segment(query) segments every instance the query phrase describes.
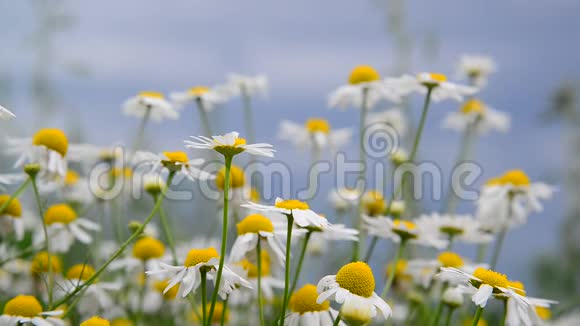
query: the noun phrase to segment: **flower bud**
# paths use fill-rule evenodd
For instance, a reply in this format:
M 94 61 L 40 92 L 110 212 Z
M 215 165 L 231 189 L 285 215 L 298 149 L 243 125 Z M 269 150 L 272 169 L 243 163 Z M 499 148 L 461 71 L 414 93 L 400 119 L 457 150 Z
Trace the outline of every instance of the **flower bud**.
M 24 172 L 30 176 L 32 178 L 36 177 L 36 176 L 40 171 L 41 168 L 39 164 L 35 163 L 31 163 L 24 166 Z

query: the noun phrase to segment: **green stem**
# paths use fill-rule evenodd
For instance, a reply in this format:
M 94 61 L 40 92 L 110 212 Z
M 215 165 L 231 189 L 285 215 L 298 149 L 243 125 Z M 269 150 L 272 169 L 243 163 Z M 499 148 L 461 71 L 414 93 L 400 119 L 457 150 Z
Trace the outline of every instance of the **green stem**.
M 397 252 L 390 271 L 389 276 L 384 288 L 381 293 L 381 297 L 385 299 L 391 287 L 395 277 L 396 269 L 397 264 L 401 257 L 404 250 L 405 244 L 405 240 L 402 240 L 398 247 Z
M 485 309 L 482 307 L 478 306 L 472 321 L 472 326 L 477 326 L 480 319 L 483 311 Z
M 334 321 L 333 326 L 338 326 L 341 320 L 341 314 L 339 311 L 339 313 Z
M 201 272 L 201 291 L 202 311 L 202 325 L 205 325 L 208 320 L 207 317 L 207 290 L 206 292 L 207 286 L 206 282 L 207 278 L 207 271 L 203 270 Z
M 494 250 L 490 266 L 491 270 L 495 270 L 499 257 L 504 240 L 507 232 L 507 228 L 503 228 L 498 235 L 498 236 Z
M 477 250 L 477 257 L 476 262 L 478 263 L 482 263 L 485 259 L 485 257 L 487 252 L 488 244 L 486 243 L 482 243 L 478 245 Z
M 500 319 L 500 326 L 504 326 L 506 325 L 507 313 L 507 300 L 510 300 L 508 299 L 504 299 L 503 302 L 503 313 L 501 318 Z
M 455 167 L 462 163 L 470 159 L 472 155 L 472 149 L 474 142 L 476 133 L 476 129 L 477 119 L 473 124 L 469 124 L 466 128 L 463 135 L 460 148 L 459 154 L 457 158 L 456 163 L 452 166 Z M 454 190 L 452 181 L 450 178 L 449 187 L 447 193 L 447 198 L 445 204 L 442 211 L 449 213 L 453 213 L 456 211 L 458 203 L 458 197 Z
M 210 136 L 212 135 L 210 123 L 208 115 L 204 107 L 202 100 L 199 97 L 196 101 L 202 124 L 205 135 L 209 137 Z
M 432 326 L 437 326 L 439 323 L 443 308 L 443 305 L 441 301 L 438 305 L 435 316 L 433 321 Z
M 166 182 L 167 187 L 163 191 L 162 196 L 160 196 L 151 212 L 140 227 L 131 235 L 109 259 L 84 283 L 76 288 L 70 293 L 53 305 L 50 306 L 50 309 L 57 307 L 68 302 L 72 298 L 85 288 L 91 285 L 105 270 L 115 259 L 119 257 L 132 242 L 139 236 L 140 236 L 147 225 L 157 213 L 163 201 L 165 194 L 171 183 L 176 172 L 170 172 Z
M 366 125 L 366 120 L 368 101 L 368 95 L 369 89 L 365 87 L 362 91 L 362 101 L 359 125 L 359 161 L 362 166 L 361 170 L 359 173 L 359 181 L 362 180 L 363 186 L 361 190 L 361 194 L 364 192 L 366 176 L 366 157 L 364 147 L 365 142 L 364 137 Z M 357 261 L 359 258 L 361 249 L 361 245 L 365 240 L 364 232 L 362 232 L 362 224 L 363 204 L 362 206 L 363 196 L 361 195 L 358 202 L 358 206 L 355 225 L 357 230 L 359 230 L 359 241 L 355 241 L 353 245 L 352 261 Z
M 375 248 L 378 241 L 378 237 L 374 236 L 373 236 L 370 244 L 365 257 L 364 261 L 368 263 L 372 256 L 372 254 Z
M 208 326 L 209 326 L 209 323 L 212 319 L 217 299 L 225 260 L 227 240 L 228 228 L 228 204 L 230 181 L 230 173 L 233 156 L 231 155 L 224 155 L 225 161 L 225 179 L 224 186 L 223 209 L 222 239 L 221 246 L 219 265 L 216 278 L 215 287 L 213 292 L 211 305 L 208 317 Z
M 220 326 L 224 326 L 226 318 L 227 308 L 228 307 L 229 295 L 227 295 L 225 300 L 223 304 L 222 315 L 221 314 Z
M 454 242 L 454 237 L 455 239 L 454 235 L 450 234 L 449 234 L 447 247 L 446 250 L 447 251 L 452 251 L 453 246 Z
M 20 196 L 31 182 L 31 178 L 27 178 L 16 190 L 10 197 L 9 199 L 0 205 L 0 213 L 1 213 L 9 206 L 12 201 Z
M 49 244 L 50 240 L 48 234 L 47 226 L 44 220 L 44 214 L 37 185 L 36 180 L 36 176 L 31 176 L 32 184 L 37 205 L 42 226 L 45 239 L 44 244 L 47 253 L 48 275 L 48 302 L 49 306 L 52 306 L 53 297 L 54 277 L 52 271 L 51 257 Z
M 448 309 L 445 321 L 445 326 L 450 326 L 451 324 L 452 316 L 455 309 L 451 307 L 448 307 Z
M 243 86 L 242 89 L 242 97 L 244 109 L 245 125 L 246 132 L 248 143 L 255 143 L 254 128 L 253 129 L 252 113 L 251 98 Z
M 138 307 L 137 306 L 136 323 L 138 325 L 140 325 L 143 319 L 143 311 L 145 294 L 146 284 L 146 278 L 144 278 L 143 283 L 140 288 L 139 290 Z M 146 265 L 144 260 L 142 266 L 144 275 L 145 275 L 146 269 Z
M 262 271 L 261 245 L 261 243 L 260 238 L 258 238 L 257 247 L 256 246 L 257 254 L 257 274 L 258 290 L 257 288 L 258 294 L 259 315 L 260 321 L 260 325 L 263 326 L 265 325 L 264 316 L 263 304 L 262 291 L 261 283 Z
M 139 150 L 142 144 L 144 136 L 145 128 L 150 116 L 151 112 L 151 107 L 148 107 L 140 123 L 138 130 L 137 136 L 134 147 L 135 147 L 135 151 Z
M 159 213 L 161 222 L 165 237 L 167 241 L 172 255 L 173 262 L 174 266 L 178 264 L 177 256 L 175 248 L 175 244 L 172 233 L 168 218 L 163 207 L 159 207 Z M 153 198 L 156 202 L 159 195 L 157 193 Z
M 285 269 L 285 284 L 283 302 L 282 309 L 280 317 L 280 326 L 284 326 L 284 322 L 286 310 L 288 303 L 289 297 L 290 275 L 290 264 L 291 242 L 292 231 L 294 220 L 292 213 L 287 215 L 287 233 L 286 246 Z
M 291 296 L 295 289 L 298 282 L 303 262 L 309 241 L 312 234 L 312 231 L 308 231 L 304 239 L 303 246 L 302 246 L 300 255 L 292 284 L 291 289 L 290 287 L 289 295 Z

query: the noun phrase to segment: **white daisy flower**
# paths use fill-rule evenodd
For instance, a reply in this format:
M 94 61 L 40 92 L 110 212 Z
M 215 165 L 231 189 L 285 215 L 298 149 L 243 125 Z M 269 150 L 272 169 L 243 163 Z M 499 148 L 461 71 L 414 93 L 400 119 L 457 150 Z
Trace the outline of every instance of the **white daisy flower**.
M 164 98 L 163 94 L 158 92 L 145 91 L 137 94 L 137 95 L 126 100 L 122 108 L 124 114 L 130 116 L 159 122 L 166 119 L 175 120 L 178 118 L 179 114 L 168 101 Z
M 541 298 L 528 297 L 525 288 L 524 284 L 518 281 L 508 281 L 508 286 L 518 294 L 525 297 L 528 304 L 521 304 L 521 302 L 516 300 L 512 300 L 509 296 L 505 296 L 501 294 L 497 295 L 497 298 L 503 300 L 507 300 L 507 305 L 506 307 L 507 311 L 505 323 L 509 326 L 515 326 L 522 325 L 526 326 L 539 325 L 543 325 L 542 321 L 546 316 L 546 314 L 550 315 L 550 307 L 559 302 Z
M 541 182 L 531 182 L 530 178 L 521 170 L 510 170 L 501 176 L 491 179 L 484 185 L 477 203 L 477 210 L 476 217 L 486 231 L 497 232 L 506 228 L 512 228 L 526 223 L 528 216 L 532 213 L 543 211 L 542 201 L 551 198 L 555 190 L 553 187 Z
M 224 103 L 228 100 L 229 94 L 229 87 L 219 87 L 219 86 L 210 88 L 205 86 L 195 86 L 187 90 L 179 92 L 171 92 L 170 97 L 176 104 L 177 108 L 181 108 L 190 103 L 195 103 L 202 109 L 207 112 L 212 111 L 215 107 Z
M 57 318 L 53 318 L 53 316 L 59 316 L 64 312 L 60 310 L 43 312 L 43 309 L 40 303 L 34 296 L 24 295 L 19 295 L 6 302 L 3 313 L 0 317 L 0 325 L 5 326 L 15 326 L 28 323 L 39 326 L 64 326 L 65 322 L 62 320 Z
M 92 168 L 96 163 L 105 162 L 112 164 L 123 159 L 126 156 L 130 157 L 132 153 L 126 152 L 123 144 L 119 142 L 111 146 L 99 146 L 91 144 L 70 144 L 67 156 L 68 161 L 80 163 L 84 168 Z
M 404 241 L 407 243 L 432 247 L 440 249 L 444 248 L 448 242 L 447 240 L 439 239 L 431 232 L 427 230 L 418 227 L 418 225 L 410 221 L 397 219 L 392 219 L 388 217 L 381 216 L 371 217 L 363 214 L 363 227 L 367 230 L 368 234 L 379 237 L 389 239 L 395 243 L 400 243 Z
M 239 290 L 232 293 L 229 300 L 234 306 L 239 305 L 245 305 L 258 297 L 258 276 L 257 259 L 255 262 L 251 262 L 247 259 L 243 259 L 243 260 L 232 265 L 231 268 L 236 274 L 240 275 L 250 283 L 250 287 L 239 288 Z M 262 251 L 261 272 L 261 289 L 264 301 L 271 301 L 274 297 L 274 293 L 275 289 L 284 289 L 285 285 L 284 280 L 273 276 L 271 269 L 271 260 L 267 251 Z
M 28 176 L 24 173 L 10 173 L 6 174 L 0 174 L 0 191 L 5 191 L 6 189 L 5 185 L 11 185 L 24 181 Z
M 320 228 L 321 227 L 328 224 L 328 221 L 322 216 L 309 209 L 308 203 L 293 199 L 285 200 L 281 198 L 276 198 L 274 206 L 263 205 L 251 202 L 241 206 L 258 211 L 272 212 L 288 216 L 291 215 L 294 219 L 295 224 L 303 228 L 312 227 Z
M 484 264 L 473 264 L 465 260 L 459 255 L 453 252 L 447 251 L 439 254 L 436 259 L 426 260 L 428 259 L 415 259 L 407 262 L 406 273 L 412 277 L 419 284 L 426 289 L 429 288 L 442 267 L 451 267 L 456 268 L 465 272 L 471 274 L 478 268 L 481 267 L 485 268 L 488 266 Z M 437 279 L 443 282 L 447 282 L 453 284 L 454 279 L 447 279 L 442 275 Z
M 445 75 L 436 73 L 421 73 L 416 76 L 406 75 L 396 78 L 390 78 L 385 81 L 387 85 L 397 90 L 402 95 L 406 95 L 413 93 L 426 94 L 429 88 L 431 91 L 431 100 L 437 102 L 448 99 L 453 99 L 457 101 L 462 101 L 465 96 L 469 96 L 475 94 L 477 89 L 473 87 L 455 84 L 447 81 L 447 77 Z
M 255 253 L 258 241 L 261 241 L 261 244 L 266 251 L 272 256 L 276 257 L 280 265 L 284 265 L 285 260 L 284 247 L 276 238 L 274 232 L 274 224 L 266 216 L 259 214 L 251 214 L 237 224 L 237 228 L 238 236 L 233 244 L 229 260 L 231 262 L 239 262 L 249 253 Z
M 219 255 L 216 249 L 211 247 L 203 249 L 191 249 L 188 254 L 182 266 L 174 266 L 163 263 L 159 263 L 159 269 L 146 271 L 146 274 L 170 279 L 164 293 L 168 291 L 177 284 L 179 284 L 178 296 L 185 298 L 191 291 L 195 292 L 201 283 L 201 276 L 202 270 L 207 273 L 208 279 L 216 280 L 214 276 L 217 272 L 219 261 Z M 220 297 L 225 298 L 240 286 L 251 287 L 250 283 L 235 273 L 226 265 L 224 264 L 222 278 L 219 291 Z
M 519 304 L 528 305 L 528 299 L 517 293 L 516 289 L 512 288 L 509 284 L 507 277 L 503 274 L 490 270 L 481 267 L 470 273 L 451 267 L 441 267 L 441 271 L 437 276 L 454 283 L 454 284 L 471 286 L 472 289 L 476 289 L 472 296 L 472 301 L 479 307 L 484 308 L 491 296 L 500 294 L 514 300 Z
M 239 137 L 239 132 L 231 132 L 224 135 L 217 136 L 213 136 L 210 138 L 203 136 L 196 137 L 194 136 L 190 136 L 191 140 L 186 140 L 185 143 L 186 143 L 185 147 L 189 148 L 212 149 L 224 155 L 236 155 L 243 152 L 248 152 L 249 154 L 261 156 L 272 157 L 275 150 L 272 149 L 272 145 L 266 143 L 246 144 L 246 139 Z
M 492 58 L 487 56 L 477 55 L 463 55 L 460 59 L 457 65 L 456 69 L 458 78 L 466 78 L 470 80 L 474 86 L 480 88 L 484 87 L 487 83 L 488 76 L 496 71 L 496 64 Z
M 363 104 L 363 100 L 366 94 L 366 110 L 371 109 L 378 103 L 383 100 L 387 100 L 393 102 L 400 102 L 400 95 L 395 90 L 383 81 L 378 73 L 372 66 L 358 66 L 353 69 L 349 78 L 349 84 L 341 86 L 330 94 L 328 103 L 331 108 L 336 107 L 340 109 L 345 109 L 348 107 L 353 107 L 361 109 Z
M 142 273 L 143 265 L 148 270 L 153 269 L 157 269 L 160 263 L 164 262 L 168 262 L 172 259 L 169 255 L 165 255 L 165 247 L 162 242 L 151 235 L 145 234 L 136 241 L 131 250 L 131 254 L 123 258 L 118 258 L 109 265 L 109 269 L 114 270 L 124 269 L 128 273 L 139 271 Z
M 374 125 L 383 125 L 391 127 L 397 131 L 399 137 L 403 137 L 407 131 L 407 124 L 406 119 L 399 108 L 393 108 L 381 112 L 375 113 L 370 113 L 367 118 L 366 122 L 367 126 Z
M 492 109 L 482 102 L 476 99 L 468 99 L 463 105 L 459 111 L 448 113 L 443 122 L 443 128 L 450 129 L 460 132 L 464 131 L 468 127 L 474 127 L 476 134 L 484 134 L 492 130 L 502 132 L 506 132 L 510 126 L 510 119 L 509 115 L 503 112 Z
M 177 172 L 181 173 L 194 182 L 196 179 L 205 180 L 216 178 L 211 174 L 206 172 L 196 167 L 201 165 L 206 161 L 202 159 L 194 159 L 190 160 L 185 152 L 180 151 L 172 152 L 164 152 L 160 154 L 155 154 L 150 152 L 138 151 L 135 155 L 133 162 L 136 170 L 140 170 L 146 167 L 149 169 L 147 173 L 151 173 L 166 169 L 172 172 Z
M 238 96 L 242 95 L 247 96 L 258 96 L 256 95 L 264 96 L 267 94 L 268 88 L 268 78 L 264 75 L 250 76 L 246 76 L 238 74 L 229 74 L 227 77 L 226 86 L 230 91 L 232 96 Z
M 469 243 L 487 243 L 494 239 L 489 233 L 483 231 L 480 222 L 470 215 L 449 215 L 445 214 L 441 215 L 437 213 L 433 213 L 429 215 L 423 215 L 416 219 L 417 226 L 427 232 L 432 232 L 434 237 L 439 239 L 452 241 L 457 240 Z
M 317 302 L 318 294 L 316 286 L 312 284 L 307 284 L 295 291 L 290 298 L 288 307 L 291 313 L 285 320 L 285 325 L 290 326 L 332 326 L 334 321 L 338 314 L 338 312 L 330 307 L 329 301 L 324 301 L 319 304 Z M 342 321 L 339 325 L 345 325 Z
M 328 199 L 334 209 L 339 212 L 344 212 L 354 207 L 356 207 L 358 199 L 361 195 L 360 191 L 354 188 L 339 188 L 337 189 L 333 189 L 329 194 Z
M 329 275 L 322 278 L 318 283 L 317 288 L 319 295 L 317 301 L 320 304 L 329 299 L 333 300 L 340 304 L 347 305 L 361 305 L 371 309 L 371 317 L 375 317 L 377 308 L 381 313 L 385 320 L 392 314 L 392 310 L 388 304 L 374 292 L 375 286 L 375 281 L 370 267 L 365 262 L 354 262 L 345 265 L 338 271 L 336 275 Z
M 0 105 L 0 120 L 10 120 L 16 117 L 11 111 Z
M 13 138 L 6 139 L 6 152 L 10 154 L 20 155 L 14 166 L 19 167 L 29 163 L 35 163 L 40 165 L 41 169 L 39 175 L 40 178 L 50 180 L 56 177 L 65 177 L 67 169 L 67 162 L 65 158 L 67 153 L 69 144 L 66 135 L 60 129 L 50 128 L 41 129 L 31 138 L 23 138 L 19 139 Z
M 85 244 L 89 244 L 94 240 L 90 234 L 86 231 L 100 231 L 101 227 L 97 224 L 85 218 L 77 216 L 77 213 L 67 204 L 54 204 L 46 210 L 44 218 L 50 243 L 50 250 L 57 253 L 66 253 L 70 248 L 75 240 Z M 39 229 L 36 234 L 34 241 L 35 245 L 42 244 L 45 240 L 43 230 Z
M 310 149 L 318 151 L 329 148 L 332 154 L 350 142 L 352 135 L 352 128 L 345 128 L 333 130 L 327 120 L 319 118 L 310 118 L 303 124 L 298 124 L 284 119 L 280 124 L 279 138 L 291 142 L 300 149 Z
M 19 241 L 24 238 L 25 229 L 25 225 L 22 216 L 22 207 L 20 202 L 18 198 L 13 198 L 12 200 L 4 210 L 0 212 L 0 222 L 1 228 L 0 232 L 4 237 L 10 231 L 14 232 L 15 238 Z M 0 194 L 0 206 L 4 205 L 11 197 L 10 195 Z

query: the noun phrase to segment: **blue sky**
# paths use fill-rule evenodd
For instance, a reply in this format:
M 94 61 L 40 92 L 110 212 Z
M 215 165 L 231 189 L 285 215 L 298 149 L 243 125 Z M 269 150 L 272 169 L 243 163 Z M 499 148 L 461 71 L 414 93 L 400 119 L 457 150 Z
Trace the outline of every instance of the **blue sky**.
M 326 97 L 331 90 L 345 81 L 351 68 L 358 64 L 372 64 L 385 73 L 392 69 L 394 51 L 391 40 L 385 31 L 385 11 L 379 1 L 300 0 L 283 2 L 250 0 L 241 2 L 209 1 L 108 1 L 94 2 L 63 2 L 65 11 L 75 17 L 75 27 L 55 37 L 55 53 L 62 62 L 82 63 L 90 71 L 87 77 L 77 77 L 63 71 L 60 64 L 50 68 L 62 99 L 61 114 L 42 121 L 46 126 L 59 126 L 79 115 L 85 135 L 95 143 L 106 144 L 132 136 L 138 121 L 120 115 L 120 104 L 136 91 L 153 89 L 166 92 L 201 84 L 221 83 L 229 72 L 267 74 L 271 82 L 269 99 L 256 101 L 257 138 L 273 142 L 279 151 L 278 159 L 297 162 L 297 179 L 304 175 L 292 147 L 275 139 L 277 122 L 282 118 L 300 121 L 312 116 L 325 116 L 337 127 L 350 127 L 357 117 L 356 111 L 336 112 L 326 108 Z M 555 0 L 457 1 L 408 1 L 407 22 L 415 47 L 411 58 L 413 71 L 439 71 L 453 76 L 453 65 L 462 53 L 481 53 L 493 56 L 500 68 L 481 95 L 489 104 L 512 115 L 513 125 L 510 133 L 485 137 L 478 144 L 478 161 L 485 167 L 485 176 L 491 176 L 516 167 L 523 168 L 535 179 L 547 179 L 558 185 L 555 170 L 561 166 L 564 147 L 559 128 L 543 126 L 538 115 L 548 106 L 550 92 L 563 81 L 577 79 L 579 74 L 577 32 L 580 28 L 580 2 L 572 0 Z M 0 31 L 4 46 L 0 58 L 0 71 L 14 83 L 8 102 L 19 116 L 19 122 L 29 120 L 34 112 L 28 99 L 32 58 L 30 46 L 24 40 L 36 26 L 29 2 L 21 1 L 0 2 L 5 28 Z M 532 217 L 529 224 L 509 235 L 503 260 L 507 270 L 529 280 L 529 264 L 534 256 L 555 246 L 558 227 L 565 202 L 560 198 L 548 203 L 546 213 Z M 420 157 L 441 163 L 442 169 L 448 169 L 454 160 L 457 147 L 457 135 L 438 127 L 445 113 L 456 108 L 455 103 L 436 104 L 431 110 Z M 154 147 L 181 147 L 183 138 L 199 132 L 196 115 L 187 111 L 180 120 L 151 126 L 150 131 L 155 130 Z M 241 129 L 239 103 L 235 102 L 219 110 L 221 131 Z M 434 35 L 438 41 L 438 55 L 426 55 L 424 43 Z M 21 131 L 29 134 L 31 128 L 24 126 Z M 467 212 L 473 207 L 468 204 L 461 208 Z M 324 207 L 324 200 L 316 205 Z

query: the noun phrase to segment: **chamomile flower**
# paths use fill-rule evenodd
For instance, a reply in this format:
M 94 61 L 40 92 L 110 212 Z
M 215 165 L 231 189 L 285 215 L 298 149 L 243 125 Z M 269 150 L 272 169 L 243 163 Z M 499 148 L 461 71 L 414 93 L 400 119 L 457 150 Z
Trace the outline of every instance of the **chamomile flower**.
M 486 265 L 478 264 L 474 264 L 467 261 L 455 252 L 446 251 L 439 254 L 436 258 L 431 260 L 425 259 L 415 259 L 408 262 L 406 272 L 413 277 L 416 282 L 425 288 L 429 288 L 442 267 L 452 267 L 471 274 L 479 267 L 487 267 Z M 442 275 L 437 279 L 444 282 L 454 283 L 455 279 L 447 279 Z
M 357 205 L 357 201 L 360 195 L 360 191 L 354 188 L 340 188 L 332 190 L 329 194 L 328 199 L 334 209 L 338 212 L 344 212 L 356 206 Z
M 237 228 L 238 236 L 233 244 L 231 253 L 229 258 L 230 262 L 237 262 L 242 260 L 247 253 L 255 252 L 258 241 L 260 241 L 264 249 L 272 256 L 276 257 L 280 265 L 283 265 L 285 260 L 284 247 L 276 238 L 274 232 L 274 225 L 268 218 L 260 214 L 251 214 L 237 224 Z
M 241 275 L 250 283 L 250 287 L 244 287 L 232 293 L 230 297 L 230 302 L 235 305 L 243 305 L 258 297 L 258 279 L 257 257 L 255 262 L 245 259 L 232 265 L 232 269 L 236 274 Z M 261 291 L 266 302 L 271 301 L 274 297 L 274 293 L 275 289 L 284 289 L 285 283 L 283 279 L 280 279 L 272 275 L 271 260 L 267 252 L 268 251 L 262 251 L 261 264 Z
M 46 224 L 51 250 L 58 253 L 63 253 L 67 252 L 75 240 L 85 244 L 91 243 L 93 239 L 87 231 L 100 231 L 101 227 L 97 224 L 85 218 L 77 216 L 77 213 L 67 204 L 56 204 L 51 206 L 45 211 L 44 222 Z M 44 242 L 44 232 L 39 229 L 33 242 L 38 245 Z
M 170 93 L 170 97 L 176 104 L 177 108 L 181 108 L 190 103 L 196 103 L 199 107 L 205 111 L 210 112 L 217 106 L 226 102 L 229 96 L 229 87 L 219 87 L 195 86 L 183 91 Z
M 476 216 L 484 229 L 488 231 L 495 232 L 505 228 L 512 228 L 524 224 L 531 213 L 537 212 L 541 212 L 543 208 L 541 201 L 551 198 L 554 191 L 553 187 L 541 182 L 532 182 L 525 172 L 521 170 L 510 170 L 501 176 L 491 179 L 484 185 L 477 203 L 477 211 Z
M 314 227 L 319 228 L 328 224 L 328 221 L 322 216 L 316 213 L 310 209 L 307 203 L 294 199 L 285 200 L 281 198 L 276 198 L 274 206 L 263 205 L 251 202 L 250 202 L 241 206 L 258 211 L 262 211 L 282 214 L 288 216 L 293 216 L 295 223 L 299 226 L 304 228 L 309 227 Z
M 158 122 L 166 119 L 175 120 L 179 117 L 178 112 L 173 107 L 170 102 L 167 101 L 162 93 L 149 91 L 143 91 L 125 101 L 122 107 L 123 113 L 126 115 L 144 119 L 149 119 Z
M 193 140 L 186 140 L 185 143 L 186 143 L 185 147 L 189 148 L 212 149 L 226 156 L 233 156 L 245 152 L 254 155 L 272 157 L 275 150 L 272 149 L 272 145 L 266 143 L 246 144 L 246 139 L 239 137 L 239 133 L 235 132 L 231 132 L 224 135 L 208 137 L 202 136 L 197 137 L 193 136 L 189 137 Z
M 476 88 L 457 84 L 447 81 L 447 77 L 443 74 L 437 73 L 421 73 L 416 76 L 406 75 L 396 78 L 390 78 L 385 81 L 391 87 L 397 90 L 400 94 L 405 95 L 412 93 L 426 94 L 429 89 L 431 89 L 431 99 L 435 102 L 437 102 L 448 99 L 452 99 L 458 101 L 462 101 L 465 96 L 469 96 L 475 94 L 477 90 Z
M 5 326 L 15 326 L 23 324 L 30 324 L 40 326 L 64 326 L 65 322 L 57 318 L 53 318 L 53 316 L 59 316 L 64 312 L 60 310 L 43 312 L 42 304 L 33 296 L 25 295 L 19 295 L 6 302 L 3 313 L 0 317 L 0 325 Z
M 397 132 L 399 137 L 403 137 L 407 131 L 407 124 L 406 119 L 399 108 L 393 108 L 381 112 L 369 114 L 366 122 L 367 126 L 374 125 L 380 125 L 393 128 Z
M 164 152 L 160 154 L 156 154 L 149 152 L 138 151 L 135 155 L 133 162 L 137 170 L 147 167 L 148 169 L 148 173 L 150 173 L 166 169 L 172 172 L 178 172 L 184 175 L 192 181 L 199 179 L 200 180 L 214 179 L 214 176 L 196 167 L 202 165 L 205 161 L 202 159 L 189 159 L 187 153 L 181 151 L 171 152 Z
M 25 173 L 9 173 L 7 174 L 0 174 L 0 191 L 2 191 L 6 190 L 5 184 L 6 185 L 11 185 L 24 180 L 28 177 Z
M 177 284 L 179 284 L 178 296 L 185 297 L 191 292 L 195 292 L 201 283 L 201 273 L 208 273 L 208 278 L 215 281 L 213 274 L 216 274 L 219 263 L 219 254 L 215 248 L 210 247 L 202 249 L 191 249 L 187 255 L 182 266 L 174 266 L 163 263 L 159 263 L 159 269 L 146 271 L 147 275 L 157 276 L 170 279 L 164 293 Z M 220 296 L 224 298 L 240 286 L 250 287 L 250 283 L 232 271 L 228 266 L 224 265 L 223 270 L 222 279 L 219 292 Z
M 519 301 L 511 299 L 509 296 L 499 295 L 497 297 L 503 300 L 507 300 L 507 306 L 506 325 L 511 326 L 526 325 L 524 326 L 541 325 L 543 319 L 541 315 L 550 312 L 550 307 L 559 302 L 541 298 L 528 297 L 525 288 L 524 284 L 518 281 L 508 281 L 508 286 L 518 294 L 525 297 L 528 304 L 523 304 Z
M 364 213 L 365 214 L 372 217 L 377 216 L 383 214 L 386 208 L 386 202 L 384 197 L 382 193 L 378 191 L 374 190 L 367 190 L 363 195 L 361 201 L 362 208 Z
M 485 86 L 487 83 L 488 76 L 496 71 L 496 64 L 492 58 L 487 56 L 479 55 L 462 55 L 457 65 L 456 70 L 459 78 L 466 78 L 470 80 L 474 86 L 481 88 Z
M 15 118 L 15 116 L 11 111 L 0 105 L 0 120 L 10 120 Z
M 62 262 L 59 256 L 50 254 L 45 251 L 41 251 L 34 256 L 30 265 L 30 272 L 34 277 L 38 277 L 42 275 L 50 272 L 56 274 L 62 274 Z
M 108 266 L 112 270 L 126 269 L 124 270 L 129 273 L 138 271 L 142 271 L 144 265 L 146 269 L 153 269 L 157 268 L 160 262 L 170 261 L 170 257 L 165 255 L 166 251 L 163 243 L 151 234 L 144 232 L 144 235 L 137 240 L 132 247 L 131 254 L 125 257 L 116 259 Z
M 15 164 L 16 168 L 28 163 L 40 164 L 40 170 L 39 177 L 46 179 L 53 179 L 56 177 L 63 177 L 66 175 L 67 165 L 66 157 L 69 145 L 68 138 L 62 130 L 54 128 L 45 128 L 39 130 L 32 138 L 14 139 L 15 138 L 7 139 L 7 153 L 20 155 Z
M 506 275 L 480 267 L 469 273 L 453 267 L 441 267 L 441 272 L 437 275 L 442 278 L 459 285 L 466 285 L 476 290 L 472 297 L 472 301 L 478 306 L 484 308 L 490 298 L 494 295 L 500 294 L 514 300 L 519 304 L 527 305 L 528 301 L 513 288 L 510 286 Z
M 256 95 L 264 96 L 267 94 L 268 88 L 268 78 L 264 75 L 248 76 L 237 74 L 232 73 L 227 76 L 226 86 L 230 91 L 232 96 L 258 96 Z
M 388 319 L 392 312 L 390 306 L 374 292 L 375 286 L 375 281 L 370 267 L 365 262 L 354 262 L 345 265 L 339 269 L 336 275 L 329 275 L 322 278 L 318 283 L 317 288 L 319 295 L 317 301 L 320 304 L 329 299 L 333 300 L 340 304 L 347 305 L 353 304 L 357 306 L 366 307 L 371 309 L 371 317 L 375 317 L 377 308 L 382 314 L 384 319 Z
M 312 118 L 307 120 L 303 125 L 286 120 L 281 121 L 280 127 L 279 138 L 291 142 L 300 149 L 311 149 L 317 151 L 323 151 L 326 147 L 330 149 L 331 153 L 346 145 L 350 140 L 352 136 L 352 131 L 350 128 L 332 129 L 330 124 L 327 120 L 320 118 Z
M 317 302 L 318 294 L 316 286 L 312 284 L 307 284 L 295 291 L 290 298 L 288 307 L 291 313 L 285 320 L 285 325 L 292 326 L 332 326 L 334 320 L 337 316 L 338 312 L 330 307 L 330 302 L 326 300 L 320 303 Z M 340 325 L 345 325 L 344 323 L 340 323 Z
M 365 65 L 361 65 L 354 68 L 351 73 L 347 85 L 341 86 L 330 94 L 328 102 L 331 108 L 336 107 L 340 109 L 345 109 L 348 107 L 353 107 L 361 109 L 363 104 L 363 100 L 366 94 L 366 109 L 372 108 L 379 102 L 383 100 L 387 100 L 392 102 L 396 102 L 400 101 L 400 96 L 396 91 L 382 80 L 379 74 L 373 67 Z
M 25 230 L 24 223 L 22 219 L 22 208 L 20 202 L 17 198 L 13 198 L 9 205 L 2 211 L 0 211 L 0 225 L 2 225 L 2 229 L 1 233 L 5 233 L 6 230 L 13 230 L 16 238 L 19 241 L 23 239 Z M 0 194 L 0 206 L 4 205 L 12 196 L 5 194 Z
M 363 226 L 369 234 L 379 237 L 389 239 L 395 243 L 400 243 L 404 241 L 411 244 L 426 246 L 443 249 L 449 241 L 437 238 L 431 231 L 420 228 L 413 222 L 405 220 L 395 219 L 394 220 L 389 217 L 380 216 L 372 217 L 363 214 Z
M 434 237 L 444 240 L 457 240 L 469 243 L 489 243 L 493 238 L 489 233 L 483 231 L 480 222 L 470 215 L 449 215 L 445 214 L 441 215 L 437 213 L 431 213 L 433 214 L 420 216 L 416 221 L 417 226 L 429 232 L 432 232 Z
M 476 133 L 480 134 L 484 134 L 492 130 L 501 132 L 505 132 L 509 129 L 510 123 L 510 118 L 508 114 L 491 108 L 479 100 L 475 99 L 468 99 L 462 106 L 459 111 L 448 113 L 443 122 L 443 128 L 450 129 L 461 132 L 469 127 L 474 128 Z

